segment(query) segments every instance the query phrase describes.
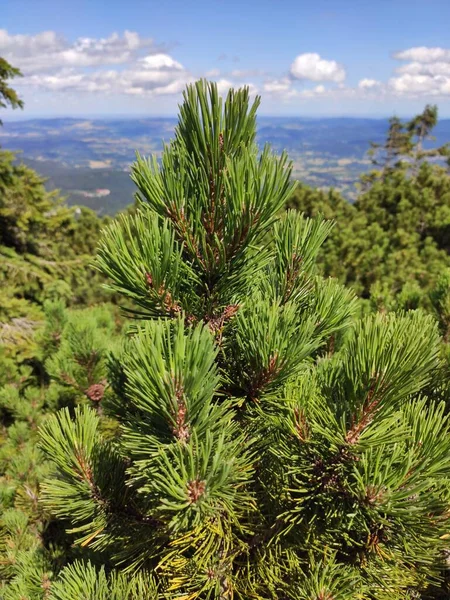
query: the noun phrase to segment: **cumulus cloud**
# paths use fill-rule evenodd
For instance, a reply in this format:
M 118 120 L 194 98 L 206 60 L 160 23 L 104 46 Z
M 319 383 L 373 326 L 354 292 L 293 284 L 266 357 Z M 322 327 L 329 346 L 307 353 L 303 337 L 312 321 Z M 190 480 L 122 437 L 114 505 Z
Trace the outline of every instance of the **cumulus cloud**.
M 336 100 L 347 98 L 373 99 L 375 93 L 381 97 L 396 96 L 425 97 L 450 96 L 450 48 L 415 47 L 397 52 L 393 56 L 402 62 L 387 83 L 369 77 L 363 78 L 354 87 L 347 86 L 345 67 L 334 60 L 328 60 L 313 52 L 298 55 L 285 73 L 269 73 L 259 69 L 214 69 L 194 74 L 162 45 L 157 44 L 150 38 L 142 37 L 136 32 L 126 31 L 101 38 L 81 37 L 72 42 L 52 31 L 46 31 L 33 35 L 14 35 L 0 28 L 0 55 L 22 70 L 24 76 L 17 84 L 18 88 L 78 94 L 87 93 L 113 94 L 149 97 L 179 94 L 187 84 L 203 76 L 216 80 L 220 94 L 225 95 L 230 87 L 248 86 L 252 95 L 257 94 L 259 86 L 274 102 L 290 102 L 298 99 L 325 98 Z M 233 61 L 228 55 L 224 60 Z
M 396 72 L 400 74 L 409 74 L 414 75 L 425 74 L 433 76 L 438 75 L 450 75 L 450 62 L 439 62 L 433 63 L 427 63 L 425 64 L 417 62 L 412 62 L 397 68 Z
M 249 95 L 253 96 L 258 93 L 258 88 L 252 83 L 242 83 L 242 82 L 237 85 L 230 80 L 225 78 L 221 78 L 216 81 L 217 87 L 219 95 L 225 96 L 228 92 L 231 87 L 244 87 L 244 86 L 249 88 Z
M 64 49 L 66 44 L 62 38 L 58 37 L 54 31 L 47 31 L 41 32 L 35 35 L 26 35 L 22 34 L 14 35 L 9 34 L 6 29 L 0 29 L 0 51 L 5 55 L 11 55 L 17 58 L 24 57 L 29 57 L 35 54 L 40 54 Z
M 415 47 L 394 53 L 393 57 L 399 60 L 412 61 L 423 63 L 430 63 L 440 61 L 442 60 L 447 62 L 450 61 L 450 49 L 447 49 L 439 47 L 428 47 L 423 46 L 419 47 Z
M 22 84 L 46 90 L 57 91 L 100 92 L 107 94 L 146 95 L 159 95 L 179 93 L 185 85 L 194 79 L 190 73 L 180 66 L 179 69 L 162 68 L 158 69 L 142 68 L 131 68 L 120 71 L 114 70 L 102 70 L 90 72 L 79 72 L 74 69 L 64 69 L 55 74 L 35 74 L 23 79 Z
M 335 61 L 322 59 L 320 55 L 316 53 L 306 53 L 297 56 L 291 66 L 289 75 L 277 78 L 267 79 L 263 85 L 263 91 L 282 101 L 289 101 L 299 98 L 312 98 L 334 93 L 336 86 L 328 90 L 322 83 L 314 87 L 305 89 L 298 89 L 294 86 L 300 81 L 304 83 L 305 81 L 316 82 L 330 82 L 342 85 L 346 75 L 344 67 Z
M 291 90 L 291 86 L 292 82 L 287 78 L 283 78 L 281 79 L 277 79 L 266 81 L 263 86 L 263 90 L 268 93 L 283 94 Z
M 264 92 L 269 94 L 284 102 L 302 98 L 306 99 L 315 97 L 324 96 L 328 94 L 332 95 L 333 93 L 338 91 L 337 88 L 331 89 L 327 89 L 324 85 L 320 84 L 315 87 L 301 90 L 295 89 L 292 79 L 286 77 L 279 79 L 269 80 L 264 83 L 263 88 Z
M 417 74 L 417 75 L 405 74 L 398 77 L 391 78 L 389 81 L 389 85 L 392 90 L 397 93 L 402 94 L 436 96 L 450 94 L 450 78 L 443 76 L 434 76 Z
M 52 31 L 47 31 L 32 35 L 14 35 L 0 28 L 0 55 L 22 70 L 24 77 L 18 82 L 18 87 L 52 92 L 118 94 L 137 96 L 158 96 L 179 94 L 187 84 L 197 79 L 184 65 L 173 57 L 160 45 L 155 44 L 154 39 L 141 37 L 137 32 L 126 31 L 121 34 L 115 33 L 103 38 L 81 37 L 72 42 Z M 220 94 L 226 94 L 230 87 L 237 87 L 232 80 L 241 79 L 250 74 L 243 72 L 235 73 L 231 80 L 226 77 L 220 77 L 220 69 L 213 69 L 205 75 L 216 80 Z M 247 83 L 251 94 L 255 94 L 258 88 L 252 83 Z
M 337 91 L 335 90 L 327 90 L 324 85 L 318 85 L 311 89 L 303 90 L 301 92 L 297 92 L 300 97 L 311 98 L 324 95 L 328 92 L 334 93 Z
M 121 36 L 116 32 L 105 38 L 95 38 L 81 37 L 70 43 L 64 38 L 51 31 L 42 32 L 35 35 L 12 35 L 2 28 L 0 32 L 0 52 L 4 58 L 20 68 L 25 75 L 63 68 L 78 67 L 88 67 L 104 65 L 116 65 L 128 63 L 137 57 L 141 51 L 145 51 L 149 54 L 161 52 L 161 48 L 155 45 L 153 39 L 140 37 L 138 33 L 126 30 Z
M 179 93 L 187 83 L 194 79 L 185 67 L 166 52 L 150 38 L 143 38 L 138 33 L 126 30 L 123 34 L 114 33 L 104 38 L 81 37 L 71 43 L 51 30 L 33 35 L 13 35 L 4 30 L 0 30 L 0 55 L 22 70 L 24 77 L 18 85 L 56 92 L 100 92 L 105 94 L 158 95 Z
M 330 81 L 338 83 L 345 81 L 346 73 L 344 67 L 336 61 L 323 59 L 318 53 L 305 53 L 296 57 L 290 68 L 290 73 L 293 78 L 303 80 L 309 80 L 318 82 L 325 81 Z
M 169 69 L 182 70 L 183 66 L 178 62 L 168 55 L 161 53 L 149 55 L 139 60 L 143 67 L 150 69 Z
M 395 53 L 394 56 L 397 60 L 410 61 L 396 69 L 396 75 L 389 80 L 388 85 L 390 89 L 396 94 L 402 95 L 425 96 L 445 96 L 450 94 L 450 49 L 438 47 L 422 47 L 415 47 Z
M 365 79 L 360 80 L 358 84 L 358 88 L 364 90 L 372 90 L 380 87 L 382 83 L 378 81 L 373 79 L 367 78 L 363 78 Z

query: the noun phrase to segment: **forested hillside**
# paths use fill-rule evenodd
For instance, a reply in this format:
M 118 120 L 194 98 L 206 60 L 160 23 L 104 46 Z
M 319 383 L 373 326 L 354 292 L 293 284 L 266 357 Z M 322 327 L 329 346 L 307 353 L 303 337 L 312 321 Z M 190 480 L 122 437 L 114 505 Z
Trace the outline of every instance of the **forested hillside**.
M 47 189 L 61 189 L 69 204 L 85 204 L 101 214 L 114 215 L 133 201 L 134 188 L 129 176 L 129 169 L 137 151 L 144 155 L 154 154 L 160 159 L 164 143 L 172 138 L 176 124 L 176 118 L 128 118 L 118 119 L 103 118 L 83 119 L 62 118 L 56 119 L 6 120 L 0 132 L 0 145 L 11 151 L 20 151 L 19 157 L 29 166 L 48 178 Z M 369 139 L 381 144 L 389 126 L 386 119 L 340 118 L 257 117 L 257 142 L 261 147 L 268 142 L 276 152 L 287 151 L 293 163 L 293 177 L 315 188 L 338 190 L 347 200 L 354 201 L 357 195 L 355 184 L 371 165 L 366 155 Z M 450 119 L 440 119 L 433 131 L 433 138 L 425 141 L 427 148 L 439 147 L 450 139 Z M 102 195 L 102 190 L 108 190 L 107 195 Z
M 186 88 L 175 133 L 159 161 L 138 156 L 130 174 L 137 193 L 135 204 L 114 219 L 100 217 L 88 208 L 68 206 L 58 192 L 46 192 L 41 176 L 0 148 L 0 598 L 7 600 L 149 600 L 158 599 L 433 600 L 449 598 L 448 556 L 450 541 L 450 177 L 448 144 L 427 144 L 438 121 L 437 109 L 429 105 L 412 121 L 390 120 L 386 138 L 371 146 L 372 167 L 361 177 L 355 204 L 349 204 L 337 191 L 323 192 L 294 180 L 288 155 L 256 146 L 256 117 L 260 99 L 251 102 L 248 89 L 232 90 L 222 100 L 215 84 L 200 81 Z M 20 108 L 21 102 L 10 85 L 19 72 L 0 60 L 0 107 Z

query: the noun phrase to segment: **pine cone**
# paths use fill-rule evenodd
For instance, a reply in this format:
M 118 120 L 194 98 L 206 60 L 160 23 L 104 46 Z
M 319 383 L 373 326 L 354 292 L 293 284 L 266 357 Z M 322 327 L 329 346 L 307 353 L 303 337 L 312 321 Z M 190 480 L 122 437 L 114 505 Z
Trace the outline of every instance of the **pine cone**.
M 95 402 L 99 402 L 103 399 L 105 388 L 105 384 L 103 383 L 97 383 L 99 384 L 94 384 L 89 387 L 85 392 L 87 396 L 91 401 Z

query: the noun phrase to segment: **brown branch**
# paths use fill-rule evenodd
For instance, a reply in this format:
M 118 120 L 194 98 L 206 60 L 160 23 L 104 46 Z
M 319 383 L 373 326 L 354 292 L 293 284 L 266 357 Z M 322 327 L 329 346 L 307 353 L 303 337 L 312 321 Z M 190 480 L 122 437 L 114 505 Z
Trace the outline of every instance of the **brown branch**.
M 194 251 L 196 257 L 202 266 L 206 269 L 206 264 L 204 259 L 201 254 L 200 250 L 196 241 L 189 228 L 189 224 L 184 213 L 184 210 L 179 211 L 173 202 L 166 207 L 167 215 L 173 224 L 182 241 L 186 242 L 187 246 Z
M 209 211 L 207 215 L 202 216 L 202 221 L 209 238 L 211 245 L 212 245 L 214 238 L 214 234 L 217 234 L 220 240 L 223 240 L 223 219 L 221 218 L 218 223 L 219 227 L 216 227 L 217 215 L 217 199 L 220 198 L 220 204 L 223 210 L 224 206 L 223 185 L 220 186 L 220 191 L 217 190 L 212 166 L 209 171 L 209 196 L 210 204 Z M 219 176 L 221 176 L 223 171 L 222 168 L 223 164 L 224 152 L 223 154 L 224 142 L 223 133 L 220 133 L 218 138 L 219 150 Z M 216 247 L 215 250 L 215 257 L 217 261 L 219 254 Z M 213 159 L 211 151 L 210 152 L 210 162 L 212 165 Z
M 220 346 L 222 339 L 223 329 L 226 322 L 232 318 L 238 311 L 241 305 L 238 304 L 231 304 L 226 306 L 221 315 L 214 317 L 206 317 L 206 321 L 212 333 L 218 338 L 217 340 Z
M 281 369 L 282 365 L 278 363 L 278 354 L 276 353 L 270 357 L 268 366 L 262 369 L 255 379 L 252 383 L 249 392 L 250 399 L 257 400 L 262 390 L 277 376 Z
M 301 442 L 305 442 L 309 439 L 310 435 L 310 431 L 306 416 L 303 410 L 296 407 L 294 410 L 294 415 L 295 427 L 298 437 Z
M 60 375 L 61 380 L 67 385 L 68 385 L 75 388 L 79 391 L 85 394 L 85 390 L 80 386 L 76 380 L 67 373 L 63 371 Z
M 92 467 L 90 463 L 87 459 L 82 448 L 76 446 L 75 450 L 75 454 L 80 470 L 78 474 L 79 479 L 86 482 L 90 489 L 92 497 L 109 512 L 114 515 L 132 517 L 135 521 L 149 524 L 156 527 L 159 523 L 159 521 L 153 517 L 143 514 L 134 507 L 130 505 L 120 506 L 122 507 L 112 506 L 110 500 L 104 497 L 100 489 L 95 482 Z
M 285 303 L 290 297 L 292 293 L 295 283 L 299 276 L 303 259 L 302 257 L 294 253 L 292 256 L 292 262 L 287 266 L 286 273 L 286 288 L 284 296 Z
M 356 444 L 358 441 L 363 431 L 372 421 L 379 405 L 384 388 L 379 390 L 376 395 L 378 381 L 381 374 L 377 373 L 371 379 L 369 390 L 360 415 L 357 420 L 354 416 L 352 420 L 352 425 L 346 436 L 346 441 L 350 444 Z
M 190 429 L 189 424 L 187 421 L 187 408 L 184 393 L 184 388 L 182 382 L 179 380 L 174 379 L 175 395 L 177 407 L 174 415 L 175 424 L 172 428 L 172 433 L 176 436 L 178 440 L 184 444 L 189 440 L 190 434 Z
M 151 272 L 145 272 L 145 280 L 148 288 L 155 292 L 159 297 L 160 302 L 162 307 L 166 312 L 169 316 L 174 317 L 182 312 L 182 308 L 180 304 L 175 300 L 173 300 L 171 293 L 165 287 L 162 283 L 156 291 L 153 279 Z
M 242 246 L 248 235 L 250 228 L 256 226 L 260 218 L 260 214 L 256 213 L 243 229 L 240 233 L 237 229 L 230 246 L 230 249 L 227 255 L 228 261 L 235 256 Z

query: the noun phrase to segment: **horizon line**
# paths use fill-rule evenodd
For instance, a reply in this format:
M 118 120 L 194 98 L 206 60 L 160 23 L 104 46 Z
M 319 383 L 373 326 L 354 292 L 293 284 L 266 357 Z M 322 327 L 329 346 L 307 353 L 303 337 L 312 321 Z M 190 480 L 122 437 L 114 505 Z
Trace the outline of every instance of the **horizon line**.
M 74 115 L 72 114 L 56 114 L 52 115 L 35 113 L 26 115 L 18 114 L 13 116 L 9 114 L 7 119 L 2 115 L 2 120 L 3 124 L 21 121 L 34 120 L 38 119 L 43 120 L 66 119 L 80 120 L 93 119 L 103 120 L 114 119 L 161 119 L 178 120 L 178 114 L 169 115 L 147 114 L 141 114 L 113 113 L 109 114 L 99 113 Z M 257 118 L 280 119 L 303 119 L 307 120 L 324 119 L 350 119 L 359 120 L 363 119 L 372 120 L 383 120 L 391 118 L 394 114 L 376 115 L 371 114 L 363 115 L 345 114 L 326 114 L 312 115 L 290 114 L 283 115 L 263 114 L 257 115 Z M 413 118 L 413 114 L 398 115 L 396 112 L 395 115 L 403 119 Z M 450 120 L 450 115 L 441 116 L 438 121 Z

